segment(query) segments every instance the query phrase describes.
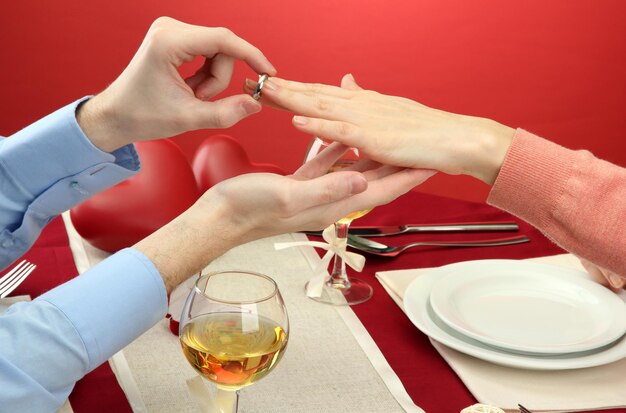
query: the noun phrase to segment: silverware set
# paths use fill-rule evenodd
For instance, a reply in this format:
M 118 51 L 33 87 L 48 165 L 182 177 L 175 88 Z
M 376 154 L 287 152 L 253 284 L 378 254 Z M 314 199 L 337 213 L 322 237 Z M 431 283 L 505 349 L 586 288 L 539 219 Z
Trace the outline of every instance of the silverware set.
M 378 237 L 398 235 L 410 233 L 450 233 L 508 232 L 520 230 L 516 222 L 504 222 L 479 222 L 409 225 L 363 226 L 351 226 L 348 235 L 348 245 L 353 248 L 370 254 L 385 257 L 394 257 L 411 248 L 428 246 L 443 247 L 480 247 L 509 245 L 530 242 L 529 238 L 523 235 L 500 238 L 494 238 L 471 241 L 441 241 L 431 240 L 415 242 L 403 245 L 389 246 L 365 237 Z M 304 234 L 321 236 L 321 231 L 306 231 Z
M 36 265 L 29 262 L 25 260 L 22 261 L 0 278 L 0 298 L 4 298 L 19 286 L 35 269 Z
M 513 231 L 519 230 L 517 223 L 505 221 L 506 222 L 479 222 L 457 223 L 433 224 L 407 225 L 366 226 L 351 226 L 349 232 L 355 235 L 373 237 L 397 235 L 411 233 L 435 233 L 458 232 L 490 232 Z
M 417 242 L 399 246 L 390 246 L 356 235 L 348 234 L 348 245 L 356 249 L 371 254 L 386 257 L 395 257 L 410 248 L 427 246 L 448 247 L 475 247 L 498 246 L 516 244 L 530 242 L 529 238 L 522 236 L 490 239 L 475 241 L 427 241 Z

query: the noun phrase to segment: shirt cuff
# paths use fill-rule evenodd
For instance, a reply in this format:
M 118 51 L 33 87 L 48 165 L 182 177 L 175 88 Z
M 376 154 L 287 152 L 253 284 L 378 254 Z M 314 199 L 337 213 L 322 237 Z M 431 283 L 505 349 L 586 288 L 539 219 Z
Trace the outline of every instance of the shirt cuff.
M 89 371 L 97 367 L 150 328 L 165 316 L 168 304 L 165 286 L 159 273 L 151 261 L 137 250 L 128 248 L 118 252 L 83 274 L 64 284 L 38 297 L 35 301 L 42 300 L 50 303 L 58 308 L 75 328 L 84 343 L 89 358 Z
M 93 145 L 81 130 L 76 120 L 75 111 L 79 104 L 88 98 L 83 98 L 57 111 L 6 139 L 0 141 L 0 181 L 5 189 L 0 194 L 0 219 L 4 227 L 0 232 L 0 267 L 5 266 L 15 258 L 20 256 L 32 245 L 42 229 L 51 219 L 96 194 L 136 174 L 140 167 L 139 157 L 133 145 L 123 147 L 111 153 L 105 153 Z
M 65 177 L 81 174 L 88 170 L 93 173 L 95 167 L 110 165 L 127 170 L 129 175 L 139 170 L 139 157 L 131 144 L 110 153 L 103 152 L 91 143 L 78 124 L 76 118 L 76 108 L 90 97 L 86 97 L 70 104 L 45 117 L 13 135 L 3 142 L 3 169 L 16 181 L 20 184 L 25 192 L 34 198 L 49 188 L 54 182 Z M 24 165 L 37 165 L 28 169 Z

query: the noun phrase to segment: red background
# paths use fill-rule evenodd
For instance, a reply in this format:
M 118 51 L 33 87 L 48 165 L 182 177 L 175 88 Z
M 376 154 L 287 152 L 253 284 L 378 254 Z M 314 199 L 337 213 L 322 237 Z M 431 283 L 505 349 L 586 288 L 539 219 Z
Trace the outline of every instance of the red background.
M 135 52 L 152 20 L 164 14 L 189 23 L 228 27 L 263 50 L 283 77 L 297 80 L 337 84 L 344 73 L 351 72 L 364 87 L 388 94 L 401 95 L 444 110 L 493 118 L 511 126 L 520 126 L 571 148 L 587 148 L 600 157 L 626 167 L 626 153 L 622 145 L 626 125 L 626 2 L 619 0 L 537 0 L 517 2 L 497 0 L 389 0 L 243 1 L 155 0 L 113 1 L 93 0 L 82 2 L 64 0 L 50 1 L 4 1 L 0 13 L 0 135 L 8 135 L 80 96 L 99 92 L 119 74 Z M 241 140 L 254 162 L 271 162 L 291 171 L 300 163 L 309 138 L 292 129 L 289 115 L 266 109 L 259 115 L 232 128 L 229 133 Z M 474 200 L 484 200 L 488 188 L 471 178 L 438 176 L 421 187 L 425 191 Z M 197 143 L 214 131 L 188 133 L 177 140 L 190 157 Z M 245 77 L 257 78 L 252 71 L 240 63 L 228 93 L 238 92 Z

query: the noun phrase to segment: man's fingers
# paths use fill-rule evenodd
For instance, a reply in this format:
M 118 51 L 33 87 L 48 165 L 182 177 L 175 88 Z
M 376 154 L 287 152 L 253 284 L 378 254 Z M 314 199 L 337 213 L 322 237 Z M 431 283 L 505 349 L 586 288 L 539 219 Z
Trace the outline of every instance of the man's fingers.
M 196 97 L 203 100 L 212 98 L 226 89 L 230 83 L 232 76 L 235 61 L 233 57 L 223 54 L 217 54 L 211 61 L 210 65 L 206 65 L 205 71 L 206 75 L 204 79 L 194 89 Z
M 301 205 L 307 205 L 311 208 L 323 205 L 332 204 L 361 193 L 367 189 L 368 183 L 364 176 L 358 172 L 346 171 L 340 171 L 338 172 L 324 175 L 317 178 L 299 182 L 298 184 L 300 189 L 297 195 L 301 201 Z
M 228 29 L 222 28 L 207 28 L 199 26 L 191 26 L 192 28 L 184 32 L 178 40 L 186 52 L 193 56 L 206 56 L 210 58 L 219 53 L 224 54 L 245 62 L 257 73 L 267 73 L 272 76 L 276 74 L 276 70 L 274 67 L 259 49 L 236 35 Z
M 216 128 L 226 128 L 232 126 L 241 120 L 261 110 L 261 105 L 249 96 L 242 94 L 227 97 L 216 101 L 208 102 L 202 102 L 198 101 L 189 114 L 190 122 L 193 122 L 192 129 Z
M 359 194 L 349 200 L 350 202 L 354 203 L 355 210 L 364 209 L 386 204 L 409 191 L 418 185 L 424 182 L 436 173 L 436 171 L 423 169 L 413 169 L 407 168 L 369 182 L 367 191 Z
M 436 171 L 411 169 L 404 169 L 378 180 L 368 182 L 366 190 L 351 196 L 346 195 L 343 199 L 338 197 L 336 201 L 326 205 L 316 205 L 311 202 L 311 209 L 307 212 L 313 216 L 333 216 L 340 218 L 353 211 L 369 209 L 389 203 L 398 197 L 409 191 L 416 186 L 422 183 L 436 173 Z M 327 177 L 339 177 L 339 174 L 346 174 L 351 172 L 339 172 L 327 175 L 317 179 L 324 179 Z M 349 192 L 344 189 L 345 193 Z
M 210 71 L 211 60 L 206 59 L 203 65 L 192 75 L 183 80 L 194 92 L 197 87 L 207 76 Z
M 149 31 L 147 37 L 155 41 L 144 44 L 154 44 L 158 47 L 164 47 L 168 49 L 167 56 L 174 57 L 173 63 L 177 66 L 198 56 L 203 56 L 211 58 L 218 54 L 224 54 L 245 62 L 257 73 L 267 73 L 272 76 L 277 72 L 274 67 L 259 49 L 236 35 L 228 29 L 220 27 L 213 28 L 186 24 L 167 17 L 163 17 L 154 22 Z

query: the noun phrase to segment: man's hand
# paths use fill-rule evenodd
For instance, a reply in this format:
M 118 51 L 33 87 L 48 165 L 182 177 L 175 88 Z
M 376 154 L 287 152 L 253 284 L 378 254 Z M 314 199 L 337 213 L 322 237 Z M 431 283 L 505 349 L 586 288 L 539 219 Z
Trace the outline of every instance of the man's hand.
M 264 237 L 306 229 L 321 229 L 353 211 L 371 208 L 391 201 L 432 176 L 434 171 L 407 169 L 380 165 L 370 161 L 361 162 L 359 171 L 340 171 L 330 174 L 325 173 L 347 148 L 340 144 L 334 144 L 289 177 L 271 174 L 246 174 L 224 181 L 208 190 L 192 207 L 176 219 L 134 246 L 152 260 L 163 276 L 168 291 L 181 282 L 204 267 L 211 261 L 235 246 Z
M 227 88 L 230 82 L 235 60 L 243 60 L 257 73 L 275 74 L 276 70 L 261 51 L 225 28 L 210 28 L 186 24 L 167 17 L 161 17 L 152 24 L 142 44 L 125 70 L 106 90 L 82 105 L 77 114 L 78 122 L 92 142 L 102 150 L 109 152 L 133 142 L 173 136 L 187 131 L 205 128 L 221 128 L 230 127 L 242 119 L 261 110 L 261 105 L 248 95 L 240 94 L 213 101 L 208 101 Z M 183 63 L 191 61 L 198 56 L 205 56 L 205 63 L 194 75 L 184 80 L 180 75 L 178 69 Z

